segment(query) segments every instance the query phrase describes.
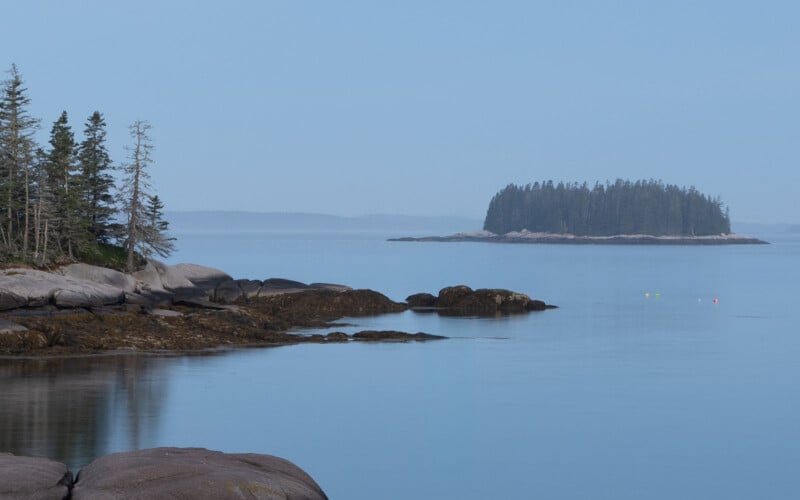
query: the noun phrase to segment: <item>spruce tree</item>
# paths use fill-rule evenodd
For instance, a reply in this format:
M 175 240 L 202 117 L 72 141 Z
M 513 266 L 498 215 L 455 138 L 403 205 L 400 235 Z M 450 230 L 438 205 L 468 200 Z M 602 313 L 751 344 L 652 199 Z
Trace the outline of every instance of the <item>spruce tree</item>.
M 30 116 L 27 109 L 30 102 L 16 65 L 12 65 L 9 79 L 4 82 L 0 102 L 0 213 L 0 236 L 8 254 L 17 254 L 21 251 L 24 259 L 28 250 L 30 224 L 29 209 L 31 194 L 31 171 L 35 158 L 36 145 L 33 137 L 39 122 Z
M 111 193 L 115 183 L 110 173 L 112 169 L 111 161 L 105 145 L 106 133 L 106 124 L 101 113 L 95 111 L 87 120 L 84 131 L 84 140 L 80 143 L 78 156 L 83 188 L 82 197 L 84 211 L 83 218 L 88 222 L 88 229 L 96 241 L 106 243 L 115 231 L 112 219 L 115 212 L 114 199 Z
M 54 222 L 55 235 L 60 249 L 72 260 L 88 242 L 87 221 L 82 218 L 83 206 L 82 192 L 83 188 L 83 180 L 78 173 L 77 156 L 77 147 L 72 130 L 68 123 L 68 117 L 65 110 L 53 125 L 49 142 L 51 147 L 48 157 L 47 168 L 48 189 L 54 202 L 54 208 L 59 217 Z
M 147 204 L 145 208 L 145 220 L 143 224 L 142 243 L 142 252 L 147 258 L 154 253 L 162 257 L 168 257 L 174 249 L 174 244 L 175 238 L 169 237 L 168 232 L 169 223 L 165 220 L 163 211 L 164 205 L 158 195 L 147 196 Z

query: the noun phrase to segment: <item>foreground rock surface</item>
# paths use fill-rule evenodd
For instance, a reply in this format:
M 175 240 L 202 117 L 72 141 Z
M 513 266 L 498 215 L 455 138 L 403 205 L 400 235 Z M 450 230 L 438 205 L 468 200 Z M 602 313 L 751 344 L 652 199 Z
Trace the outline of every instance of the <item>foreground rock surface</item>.
M 255 499 L 327 499 L 326 495 L 316 482 L 304 471 L 289 461 L 271 455 L 253 454 L 229 454 L 197 448 L 157 448 L 145 450 L 107 455 L 96 460 L 81 470 L 72 493 L 72 500 L 96 500 L 174 498 Z
M 61 500 L 67 498 L 72 484 L 72 475 L 64 464 L 45 458 L 17 456 L 6 453 L 0 453 L 0 498 L 7 500 Z
M 278 457 L 262 454 L 230 454 L 198 448 L 157 448 L 108 455 L 97 459 L 82 469 L 74 483 L 72 474 L 64 464 L 45 458 L 17 456 L 0 452 L 0 498 L 7 500 L 119 500 L 172 498 L 201 499 L 291 499 L 325 500 L 327 496 L 311 476 L 291 462 Z

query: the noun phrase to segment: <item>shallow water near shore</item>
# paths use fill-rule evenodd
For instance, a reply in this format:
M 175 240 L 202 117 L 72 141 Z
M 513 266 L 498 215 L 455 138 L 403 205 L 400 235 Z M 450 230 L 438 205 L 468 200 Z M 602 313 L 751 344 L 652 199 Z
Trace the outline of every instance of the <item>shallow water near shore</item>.
M 54 457 L 77 469 L 95 457 L 116 451 L 157 446 L 196 446 L 233 452 L 270 453 L 290 459 L 311 474 L 331 498 L 623 498 L 795 498 L 800 488 L 800 387 L 800 337 L 796 332 L 800 252 L 799 240 L 779 239 L 769 246 L 696 247 L 507 245 L 471 243 L 388 243 L 382 233 L 307 234 L 266 232 L 178 234 L 180 247 L 172 262 L 189 261 L 218 267 L 239 278 L 283 277 L 309 282 L 337 282 L 381 291 L 393 299 L 454 284 L 515 289 L 559 306 L 558 310 L 497 318 L 449 318 L 412 312 L 342 321 L 358 325 L 339 330 L 390 329 L 446 335 L 451 340 L 417 343 L 302 345 L 180 356 L 123 355 L 46 360 L 0 359 L 0 451 Z

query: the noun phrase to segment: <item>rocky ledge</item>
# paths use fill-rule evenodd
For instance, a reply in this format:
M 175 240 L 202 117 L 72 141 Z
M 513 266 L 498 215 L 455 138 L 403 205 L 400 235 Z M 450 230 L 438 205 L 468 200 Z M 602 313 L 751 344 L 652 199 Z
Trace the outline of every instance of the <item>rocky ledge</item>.
M 488 289 L 473 290 L 465 285 L 441 289 L 438 296 L 419 294 L 410 296 L 405 303 L 395 302 L 373 290 L 354 290 L 344 285 L 319 283 L 311 284 L 276 278 L 253 280 L 233 279 L 223 271 L 191 264 L 166 265 L 152 260 L 140 272 L 129 274 L 83 264 L 74 264 L 52 272 L 30 269 L 0 269 L 0 355 L 57 355 L 91 353 L 106 351 L 162 351 L 193 350 L 237 346 L 257 346 L 358 341 L 416 341 L 443 338 L 421 332 L 415 334 L 393 331 L 367 331 L 349 335 L 339 332 L 326 335 L 292 333 L 293 329 L 337 327 L 333 321 L 341 318 L 402 312 L 410 307 L 415 310 L 435 310 L 444 315 L 489 315 L 518 313 L 555 307 L 508 290 Z
M 109 455 L 97 459 L 82 469 L 73 483 L 73 475 L 64 464 L 45 458 L 15 456 L 0 452 L 0 498 L 12 500 L 32 499 L 45 500 L 118 500 L 138 498 L 196 498 L 235 499 L 247 498 L 268 499 L 297 499 L 320 500 L 328 498 L 320 487 L 306 472 L 283 458 L 261 454 L 229 454 L 197 448 L 157 448 Z
M 768 242 L 752 237 L 733 233 L 703 236 L 661 236 L 642 234 L 626 234 L 603 236 L 578 236 L 566 233 L 546 233 L 523 230 L 501 234 L 497 234 L 487 231 L 464 232 L 446 236 L 411 237 L 393 238 L 387 241 L 406 242 L 471 242 L 504 243 L 555 244 L 651 245 L 709 245 L 768 244 Z

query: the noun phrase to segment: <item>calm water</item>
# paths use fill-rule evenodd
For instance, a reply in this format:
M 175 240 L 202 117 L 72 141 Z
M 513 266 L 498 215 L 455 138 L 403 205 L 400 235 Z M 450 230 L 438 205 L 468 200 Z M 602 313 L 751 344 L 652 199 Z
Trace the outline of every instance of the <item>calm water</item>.
M 300 464 L 335 499 L 414 498 L 551 498 L 666 499 L 797 498 L 800 484 L 800 340 L 797 331 L 800 273 L 800 242 L 786 239 L 769 246 L 717 247 L 637 247 L 387 243 L 380 234 L 306 235 L 301 233 L 203 234 L 179 234 L 181 250 L 171 261 L 194 261 L 222 268 L 237 277 L 275 277 L 343 283 L 380 290 L 394 299 L 455 284 L 512 288 L 561 306 L 559 310 L 495 319 L 460 319 L 408 313 L 352 320 L 362 328 L 390 328 L 447 335 L 451 340 L 417 344 L 308 345 L 239 351 L 209 356 L 114 356 L 46 361 L 0 360 L 0 451 L 48 455 L 79 467 L 99 454 L 135 448 L 170 445 L 277 454 Z

